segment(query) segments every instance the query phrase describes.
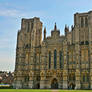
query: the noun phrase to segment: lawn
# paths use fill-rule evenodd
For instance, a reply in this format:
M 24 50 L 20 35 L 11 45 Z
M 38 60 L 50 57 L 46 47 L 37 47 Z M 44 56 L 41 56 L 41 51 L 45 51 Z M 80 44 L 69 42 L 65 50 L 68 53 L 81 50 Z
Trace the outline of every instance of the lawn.
M 38 89 L 39 90 L 35 89 L 0 89 L 0 92 L 92 92 L 92 90 L 57 90 L 59 91 L 55 90 L 57 91 L 53 90 L 48 90 L 50 89 L 45 90 L 41 89 L 42 90 Z
M 92 90 L 59 90 L 59 92 L 92 92 Z
M 0 92 L 52 92 L 52 91 L 47 89 L 47 90 L 34 89 L 0 89 Z

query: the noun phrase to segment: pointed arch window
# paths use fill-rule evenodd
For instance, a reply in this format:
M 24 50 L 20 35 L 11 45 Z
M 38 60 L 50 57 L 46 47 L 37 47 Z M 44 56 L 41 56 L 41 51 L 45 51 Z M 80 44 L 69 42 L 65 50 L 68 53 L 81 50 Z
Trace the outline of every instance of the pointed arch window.
M 49 70 L 51 67 L 51 51 L 49 51 Z
M 58 68 L 57 67 L 57 52 L 58 51 L 54 50 L 54 69 Z
M 81 27 L 85 26 L 84 25 L 84 20 L 82 16 L 81 18 Z
M 60 70 L 62 67 L 62 59 L 63 59 L 62 55 L 62 51 L 60 51 L 59 54 L 59 58 L 60 66 Z

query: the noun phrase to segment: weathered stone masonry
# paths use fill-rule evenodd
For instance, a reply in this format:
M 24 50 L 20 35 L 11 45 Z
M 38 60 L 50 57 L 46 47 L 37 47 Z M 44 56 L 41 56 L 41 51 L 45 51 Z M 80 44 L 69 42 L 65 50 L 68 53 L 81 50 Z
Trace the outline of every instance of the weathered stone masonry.
M 57 29 L 56 22 L 54 28 L 51 32 L 51 36 L 47 37 L 46 34 L 46 28 L 44 28 L 44 37 L 42 41 L 42 23 L 39 18 L 35 17 L 31 19 L 22 19 L 21 25 L 21 29 L 18 32 L 17 39 L 16 56 L 15 75 L 15 79 L 13 84 L 14 88 L 42 88 L 40 89 L 47 88 L 52 88 L 71 89 L 92 89 L 92 11 L 90 11 L 86 13 L 78 13 L 74 14 L 74 26 L 71 26 L 71 31 L 66 25 L 64 30 L 65 34 L 66 35 L 60 35 L 60 30 Z

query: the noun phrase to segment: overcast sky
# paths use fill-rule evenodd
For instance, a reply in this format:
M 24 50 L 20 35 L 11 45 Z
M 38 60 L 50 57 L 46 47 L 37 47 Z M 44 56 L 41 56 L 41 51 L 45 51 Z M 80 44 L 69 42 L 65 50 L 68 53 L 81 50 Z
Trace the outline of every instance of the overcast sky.
M 10 71 L 14 71 L 15 65 L 15 61 L 16 45 L 17 33 L 20 28 L 21 22 L 21 18 L 31 18 L 35 16 L 40 18 L 43 23 L 43 27 L 46 26 L 47 31 L 47 35 L 50 35 L 50 33 L 54 26 L 55 21 L 57 24 L 58 29 L 60 29 L 62 35 L 63 33 L 64 35 L 64 28 L 65 24 L 69 25 L 70 27 L 73 23 L 73 17 L 74 13 L 79 12 L 87 12 L 91 10 L 92 10 L 92 0 L 0 0 L 0 72 L 1 70 Z

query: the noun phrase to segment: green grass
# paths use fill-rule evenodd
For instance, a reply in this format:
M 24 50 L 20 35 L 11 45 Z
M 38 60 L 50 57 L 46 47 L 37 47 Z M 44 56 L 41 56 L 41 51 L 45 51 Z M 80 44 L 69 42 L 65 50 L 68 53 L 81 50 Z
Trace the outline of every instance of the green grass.
M 92 92 L 92 90 L 59 90 L 59 92 Z
M 52 92 L 52 90 L 46 89 L 48 90 L 42 89 L 0 89 L 0 92 Z M 92 92 L 92 90 L 58 90 L 58 92 Z
M 51 90 L 47 90 L 49 89 L 45 90 L 35 89 L 0 89 L 0 92 L 51 92 Z

